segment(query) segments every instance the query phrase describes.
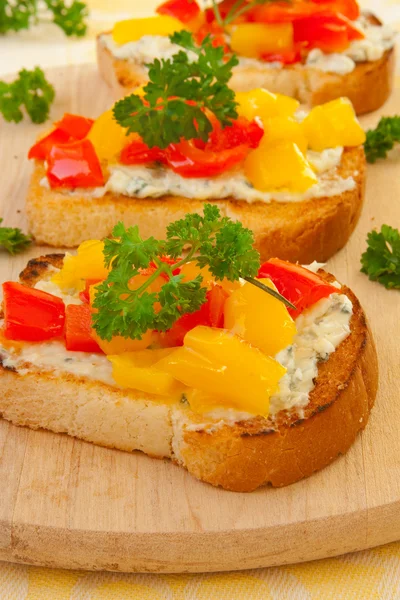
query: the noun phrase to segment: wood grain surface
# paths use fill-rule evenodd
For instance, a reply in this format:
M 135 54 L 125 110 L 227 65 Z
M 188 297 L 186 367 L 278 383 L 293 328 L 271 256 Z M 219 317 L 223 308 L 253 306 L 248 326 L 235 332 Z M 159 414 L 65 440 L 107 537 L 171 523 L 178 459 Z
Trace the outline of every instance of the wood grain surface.
M 348 245 L 328 263 L 328 269 L 353 289 L 360 299 L 369 318 L 377 345 L 380 362 L 380 388 L 369 424 L 347 455 L 311 478 L 283 489 L 261 489 L 248 495 L 227 492 L 196 481 L 188 473 L 166 461 L 154 460 L 138 453 L 130 454 L 98 447 L 61 435 L 15 427 L 0 419 L 0 559 L 58 567 L 153 572 L 208 571 L 242 569 L 302 561 L 345 553 L 400 539 L 400 343 L 400 292 L 386 290 L 359 272 L 360 255 L 365 247 L 366 232 L 386 222 L 400 227 L 400 152 L 395 151 L 389 159 L 369 167 L 365 208 L 359 223 Z M 41 128 L 27 123 L 17 125 L 1 123 L 0 163 L 1 167 L 0 212 L 6 224 L 25 227 L 24 200 L 31 168 L 26 158 L 27 151 Z M 106 86 L 99 79 L 94 65 L 51 70 L 47 74 L 58 90 L 51 117 L 58 118 L 66 111 L 98 116 L 111 102 Z M 0 280 L 15 278 L 28 259 L 42 252 L 42 248 L 35 247 L 15 259 L 2 254 L 0 260 Z M 400 113 L 400 91 L 396 91 L 381 113 L 362 118 L 363 124 L 374 125 L 381 114 Z

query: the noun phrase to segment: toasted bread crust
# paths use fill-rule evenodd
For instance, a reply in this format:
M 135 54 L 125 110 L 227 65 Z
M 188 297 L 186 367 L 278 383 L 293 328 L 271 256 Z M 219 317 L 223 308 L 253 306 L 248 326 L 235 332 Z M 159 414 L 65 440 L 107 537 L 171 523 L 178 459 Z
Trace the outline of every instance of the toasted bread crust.
M 336 196 L 289 203 L 279 202 L 264 203 L 260 202 L 249 203 L 231 199 L 209 200 L 220 208 L 222 213 L 240 221 L 254 232 L 256 246 L 263 260 L 275 256 L 295 262 L 309 263 L 314 260 L 325 261 L 345 245 L 357 222 L 361 209 L 364 195 L 365 157 L 362 147 L 344 149 L 338 175 L 345 178 L 352 176 L 356 183 L 355 188 Z M 88 239 L 97 239 L 109 236 L 114 225 L 121 219 L 126 225 L 139 225 L 141 233 L 144 237 L 152 235 L 158 238 L 164 237 L 166 226 L 172 221 L 182 217 L 189 212 L 202 211 L 204 201 L 178 197 L 136 199 L 108 192 L 101 198 L 72 196 L 40 186 L 40 181 L 45 174 L 43 165 L 37 162 L 28 192 L 26 205 L 29 227 L 37 242 L 58 247 L 73 247 Z
M 327 465 L 347 451 L 354 441 L 358 432 L 365 427 L 376 396 L 378 380 L 378 369 L 376 351 L 370 330 L 358 300 L 348 288 L 342 288 L 352 301 L 354 310 L 351 322 L 351 334 L 330 357 L 326 363 L 319 363 L 317 384 L 310 394 L 310 400 L 302 419 L 281 413 L 277 415 L 276 429 L 268 429 L 260 423 L 252 428 L 238 424 L 233 431 L 227 426 L 211 434 L 205 432 L 190 431 L 184 432 L 183 441 L 180 453 L 186 468 L 196 477 L 227 489 L 244 492 L 251 491 L 264 484 L 269 484 L 275 487 L 285 486 L 308 476 Z
M 302 419 L 297 414 L 280 411 L 274 420 L 260 417 L 215 429 L 211 432 L 187 430 L 182 423 L 198 425 L 202 418 L 179 405 L 161 404 L 146 393 L 118 389 L 105 384 L 64 373 L 46 372 L 30 367 L 26 374 L 19 374 L 12 369 L 0 366 L 2 393 L 0 400 L 0 414 L 15 424 L 67 433 L 96 444 L 128 451 L 139 450 L 156 457 L 168 457 L 201 480 L 226 489 L 241 492 L 251 491 L 262 485 L 283 486 L 308 476 L 330 463 L 339 455 L 347 451 L 359 431 L 365 427 L 376 396 L 378 371 L 376 351 L 362 308 L 352 292 L 344 287 L 342 292 L 347 294 L 353 303 L 353 315 L 350 323 L 351 333 L 325 363 L 319 363 L 318 377 Z M 21 275 L 21 282 L 32 286 L 46 271 L 46 264 L 59 267 L 61 263 L 60 255 L 41 258 L 29 263 Z M 330 275 L 320 272 L 328 280 L 334 279 Z
M 344 75 L 324 72 L 315 68 L 296 65 L 288 65 L 281 69 L 258 69 L 247 65 L 235 67 L 230 85 L 236 91 L 248 91 L 255 88 L 264 87 L 272 92 L 286 94 L 311 107 L 344 96 L 351 100 L 357 114 L 364 114 L 380 108 L 388 98 L 392 90 L 394 78 L 395 54 L 394 49 L 389 49 L 379 60 L 359 63 L 352 72 Z M 143 66 L 126 59 L 115 59 L 110 51 L 101 41 L 101 36 L 97 37 L 97 56 L 99 72 L 111 89 L 114 98 L 119 99 L 147 81 L 147 72 Z M 372 21 L 379 23 L 376 18 L 371 17 Z

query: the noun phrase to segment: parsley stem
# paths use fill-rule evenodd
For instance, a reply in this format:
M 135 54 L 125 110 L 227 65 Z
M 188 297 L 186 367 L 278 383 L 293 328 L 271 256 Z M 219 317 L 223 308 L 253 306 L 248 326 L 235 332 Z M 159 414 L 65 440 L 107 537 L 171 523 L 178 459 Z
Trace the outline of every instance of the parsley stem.
M 262 290 L 268 293 L 275 298 L 282 302 L 288 307 L 292 309 L 296 310 L 296 307 L 277 291 L 267 286 L 260 281 L 252 277 L 243 277 L 246 281 L 258 287 Z
M 224 29 L 224 21 L 222 18 L 219 8 L 218 3 L 216 0 L 212 0 L 212 5 L 215 16 L 217 21 L 220 26 L 220 27 Z

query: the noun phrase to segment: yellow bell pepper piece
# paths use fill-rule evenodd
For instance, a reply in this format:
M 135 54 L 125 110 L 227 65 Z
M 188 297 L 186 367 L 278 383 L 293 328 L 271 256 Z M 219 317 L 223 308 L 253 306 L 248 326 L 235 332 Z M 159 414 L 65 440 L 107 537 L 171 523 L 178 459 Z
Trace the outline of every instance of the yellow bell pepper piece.
M 241 56 L 253 58 L 258 58 L 267 53 L 272 53 L 285 51 L 293 49 L 293 25 L 290 23 L 271 24 L 257 23 L 243 23 L 237 25 L 234 29 L 231 36 L 230 45 L 232 50 Z
M 187 281 L 191 280 L 195 278 L 199 275 L 201 275 L 203 279 L 202 285 L 210 289 L 215 283 L 221 286 L 226 292 L 230 293 L 241 286 L 240 281 L 230 281 L 225 278 L 221 280 L 216 281 L 207 267 L 202 268 L 198 267 L 195 261 L 191 261 L 182 266 L 180 274 L 183 276 L 183 281 Z
M 147 393 L 165 396 L 168 396 L 171 402 L 176 401 L 180 396 L 184 388 L 184 386 L 167 373 L 157 369 L 156 363 L 160 360 L 168 356 L 174 349 L 159 349 L 157 350 L 145 350 L 137 352 L 127 352 L 123 354 L 107 356 L 113 367 L 113 377 L 115 381 L 121 388 L 136 389 Z
M 280 116 L 276 117 L 271 117 L 263 120 L 264 130 L 264 135 L 261 144 L 269 146 L 274 146 L 282 142 L 294 142 L 299 148 L 304 155 L 306 152 L 308 143 L 302 125 L 293 118 Z
M 121 127 L 114 118 L 112 108 L 98 117 L 95 121 L 87 137 L 93 145 L 99 160 L 104 160 L 109 161 L 116 160 L 122 149 L 128 143 L 129 139 L 126 134 L 126 128 Z
M 80 291 L 84 289 L 86 279 L 105 279 L 109 271 L 104 265 L 104 254 L 103 256 L 104 242 L 97 240 L 89 240 L 84 242 L 78 247 L 76 255 L 66 255 L 64 261 L 62 269 L 52 277 L 52 282 L 59 286 L 63 290 L 76 290 Z
M 185 28 L 184 24 L 179 20 L 167 15 L 132 19 L 120 21 L 115 24 L 112 33 L 113 40 L 118 44 L 124 44 L 130 42 L 136 41 L 146 35 L 157 36 L 168 36 Z
M 283 190 L 295 193 L 303 193 L 318 181 L 317 177 L 313 171 L 311 166 L 295 143 L 291 142 L 284 142 L 273 146 L 261 143 L 259 147 L 249 153 L 244 164 L 245 175 L 255 188 L 261 191 Z
M 237 290 L 226 300 L 224 308 L 224 327 L 233 333 L 238 335 L 251 344 L 258 347 L 266 354 L 274 356 L 282 349 L 292 344 L 296 331 L 296 326 L 283 303 L 247 281 L 241 288 Z M 260 279 L 260 281 L 272 289 L 277 289 L 270 279 Z
M 107 355 L 121 355 L 125 353 L 132 352 L 143 351 L 149 347 L 153 340 L 153 335 L 151 330 L 146 331 L 140 340 L 125 338 L 121 336 L 115 336 L 109 341 L 101 339 L 93 329 L 92 334 L 91 334 L 102 350 Z
M 319 152 L 325 149 L 340 146 L 357 146 L 363 144 L 366 138 L 365 133 L 357 119 L 353 106 L 349 99 L 345 98 L 340 98 L 327 103 L 313 108 L 302 123 L 303 129 L 309 143 L 311 149 Z
M 272 93 L 265 89 L 261 88 L 257 88 L 247 92 L 237 92 L 234 97 L 238 103 L 237 111 L 239 115 L 251 120 L 258 116 L 262 120 L 271 117 L 279 117 L 292 116 L 298 108 L 300 103 L 296 100 L 285 95 Z
M 157 363 L 157 368 L 164 371 L 187 386 L 203 392 L 201 401 L 194 408 L 207 411 L 215 407 L 233 408 L 255 414 L 267 416 L 269 409 L 269 397 L 277 391 L 279 381 L 286 371 L 279 363 L 239 337 L 225 330 L 201 326 L 197 326 L 186 334 L 183 345 Z

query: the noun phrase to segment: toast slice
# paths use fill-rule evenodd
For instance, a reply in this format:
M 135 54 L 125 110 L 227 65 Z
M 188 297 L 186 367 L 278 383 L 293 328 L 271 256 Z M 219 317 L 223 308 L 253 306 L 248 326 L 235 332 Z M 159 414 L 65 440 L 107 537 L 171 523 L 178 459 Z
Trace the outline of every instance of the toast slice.
M 241 221 L 243 225 L 254 231 L 256 246 L 263 261 L 274 256 L 294 262 L 310 263 L 314 260 L 324 262 L 345 245 L 356 224 L 360 214 L 364 196 L 365 158 L 362 147 L 345 148 L 336 174 L 342 178 L 353 177 L 356 183 L 354 188 L 339 195 L 296 202 L 256 202 L 250 203 L 231 199 L 209 200 L 221 209 L 222 214 Z M 170 222 L 183 217 L 187 213 L 201 211 L 204 201 L 180 197 L 170 197 L 135 199 L 109 192 L 99 198 L 88 195 L 71 194 L 43 187 L 40 183 L 45 174 L 43 163 L 36 162 L 28 193 L 26 207 L 30 232 L 34 235 L 37 242 L 57 247 L 74 247 L 88 239 L 102 239 L 110 234 L 114 223 L 122 220 L 127 226 L 138 224 L 144 237 L 153 235 L 157 238 L 164 237 L 166 227 Z
M 239 65 L 234 69 L 230 87 L 236 91 L 248 91 L 255 88 L 265 88 L 272 92 L 291 96 L 307 106 L 312 107 L 340 97 L 349 97 L 357 114 L 361 115 L 375 110 L 382 106 L 391 93 L 394 79 L 395 53 L 393 48 L 386 51 L 379 60 L 358 63 L 352 72 L 344 74 L 326 72 L 310 66 L 286 65 L 282 69 L 268 68 L 259 69 L 251 65 Z M 130 93 L 138 86 L 147 82 L 147 69 L 142 65 L 126 59 L 115 58 L 102 40 L 102 35 L 97 37 L 97 57 L 99 72 L 112 91 L 113 97 L 117 100 Z M 370 20 L 376 24 L 380 24 L 379 20 L 371 15 Z
M 0 399 L 0 412 L 4 418 L 17 425 L 27 426 L 34 429 L 43 428 L 68 434 L 96 444 L 127 451 L 140 450 L 151 456 L 170 459 L 201 480 L 236 492 L 249 492 L 263 485 L 284 486 L 308 476 L 332 462 L 337 456 L 346 452 L 354 441 L 358 432 L 365 427 L 376 396 L 378 372 L 376 351 L 366 319 L 358 300 L 347 287 L 340 291 L 349 297 L 353 305 L 349 335 L 325 361 L 318 364 L 318 376 L 309 397 L 309 402 L 300 418 L 297 412 L 281 411 L 272 418 L 257 417 L 241 421 L 207 420 L 191 411 L 186 404 L 164 404 L 145 393 L 122 390 L 104 383 L 54 369 L 40 369 L 27 362 L 18 370 L 7 364 L 7 344 L 2 340 L 0 347 L 2 393 Z M 63 255 L 54 254 L 30 261 L 20 277 L 22 283 L 31 286 L 49 274 L 49 270 L 62 266 Z M 334 277 L 320 270 L 319 275 L 332 282 Z

